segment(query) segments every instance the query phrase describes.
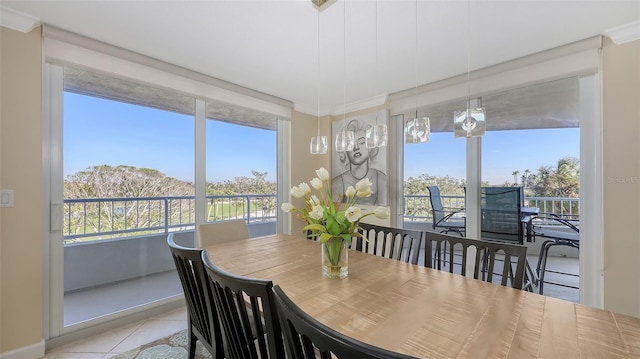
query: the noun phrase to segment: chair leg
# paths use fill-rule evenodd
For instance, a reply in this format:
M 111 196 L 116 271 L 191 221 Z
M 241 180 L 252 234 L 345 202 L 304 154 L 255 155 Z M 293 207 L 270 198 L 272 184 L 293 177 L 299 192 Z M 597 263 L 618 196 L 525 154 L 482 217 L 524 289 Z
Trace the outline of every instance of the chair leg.
M 547 240 L 543 242 L 540 248 L 540 250 L 536 271 L 539 279 L 540 273 L 541 265 L 543 257 L 543 254 L 547 245 L 554 242 L 554 240 Z
M 189 338 L 189 344 L 188 351 L 189 349 L 188 358 L 190 359 L 194 359 L 195 357 L 197 338 L 193 332 L 192 331 L 190 323 L 188 332 Z
M 544 251 L 541 255 L 541 265 L 539 271 L 539 294 L 543 295 L 544 279 L 548 255 L 548 252 L 551 247 L 557 244 L 555 241 L 549 241 L 544 247 Z

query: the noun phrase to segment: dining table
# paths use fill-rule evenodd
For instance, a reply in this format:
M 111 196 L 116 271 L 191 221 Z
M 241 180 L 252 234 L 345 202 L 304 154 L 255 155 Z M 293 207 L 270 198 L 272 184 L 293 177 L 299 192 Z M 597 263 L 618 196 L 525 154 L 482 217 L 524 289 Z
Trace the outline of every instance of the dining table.
M 205 246 L 211 261 L 223 269 L 237 275 L 270 280 L 277 285 L 304 311 L 319 321 L 343 334 L 372 345 L 422 358 L 640 358 L 640 318 L 595 308 L 580 304 L 494 284 L 463 276 L 349 249 L 349 273 L 346 279 L 325 279 L 321 271 L 321 248 L 317 241 L 306 239 L 301 235 L 277 234 Z

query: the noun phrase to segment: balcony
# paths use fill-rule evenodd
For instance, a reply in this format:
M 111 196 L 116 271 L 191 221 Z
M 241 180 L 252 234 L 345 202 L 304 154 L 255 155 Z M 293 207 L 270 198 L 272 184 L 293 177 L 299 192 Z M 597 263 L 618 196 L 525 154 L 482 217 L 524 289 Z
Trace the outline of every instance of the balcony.
M 74 199 L 65 200 L 64 293 L 64 322 L 67 326 L 156 301 L 181 295 L 181 288 L 166 243 L 166 233 L 174 232 L 177 243 L 186 246 L 194 246 L 195 213 L 193 196 L 157 198 Z M 276 233 L 275 195 L 248 195 L 244 196 L 208 196 L 208 220 L 226 220 L 240 218 L 246 219 L 251 237 Z M 405 196 L 405 228 L 431 230 L 429 196 Z M 540 207 L 541 211 L 564 208 L 577 216 L 577 199 L 547 198 L 526 198 L 527 204 Z M 547 267 L 578 274 L 578 260 L 575 250 L 568 249 L 565 253 L 554 249 L 555 257 L 551 258 Z M 576 290 L 550 285 L 545 287 L 545 294 L 577 302 L 579 298 Z M 461 196 L 444 196 L 445 205 L 456 206 L 464 203 Z M 529 247 L 530 263 L 537 263 L 538 248 L 535 243 L 526 243 Z M 577 285 L 578 278 L 563 276 L 557 280 L 572 285 Z M 549 274 L 547 278 L 552 279 L 555 274 Z

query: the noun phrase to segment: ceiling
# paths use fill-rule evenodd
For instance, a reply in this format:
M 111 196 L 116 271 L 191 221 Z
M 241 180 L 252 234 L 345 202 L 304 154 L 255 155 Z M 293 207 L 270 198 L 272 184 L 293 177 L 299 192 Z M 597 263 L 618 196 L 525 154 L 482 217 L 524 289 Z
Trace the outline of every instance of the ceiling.
M 343 105 L 367 100 L 466 73 L 468 69 L 482 68 L 604 33 L 610 29 L 640 20 L 640 1 L 531 1 L 523 0 L 501 1 L 470 1 L 336 0 L 319 13 L 310 0 L 162 1 L 18 1 L 0 0 L 1 6 L 33 16 L 39 21 L 214 77 L 291 101 L 297 110 L 309 113 L 341 113 Z

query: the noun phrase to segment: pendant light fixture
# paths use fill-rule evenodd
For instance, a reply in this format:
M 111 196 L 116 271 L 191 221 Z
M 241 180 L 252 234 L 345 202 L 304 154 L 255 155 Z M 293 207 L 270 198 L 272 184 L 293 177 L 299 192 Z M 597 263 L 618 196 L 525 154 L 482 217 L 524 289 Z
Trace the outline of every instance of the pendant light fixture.
M 373 148 L 387 146 L 388 136 L 387 126 L 384 124 L 378 124 L 378 114 L 376 111 L 375 121 L 375 125 L 367 125 L 365 131 L 365 143 L 367 148 Z M 376 61 L 375 68 L 375 87 L 374 85 L 375 94 L 378 94 L 378 1 L 376 0 L 375 3 L 375 57 Z
M 336 152 L 345 152 L 354 150 L 355 139 L 355 135 L 354 131 L 343 129 L 336 135 L 335 146 Z M 343 70 L 344 71 L 343 76 L 343 122 L 346 126 L 346 0 L 343 3 L 343 65 L 344 63 Z
M 429 117 L 419 117 L 418 114 L 418 1 L 416 0 L 415 5 L 415 58 L 416 62 L 415 67 L 415 117 L 405 123 L 405 143 L 410 144 L 423 143 L 429 141 L 430 137 L 430 121 Z
M 464 138 L 484 136 L 486 132 L 485 110 L 482 106 L 480 97 L 477 100 L 477 108 L 471 108 L 470 72 L 470 0 L 467 3 L 467 93 L 467 97 L 466 110 L 456 111 L 454 113 L 454 134 L 455 138 L 466 137 Z
M 310 144 L 310 154 L 326 154 L 328 150 L 327 136 L 321 136 L 320 133 L 320 12 L 318 9 L 317 34 L 317 77 L 317 105 L 318 103 L 317 112 L 317 136 L 312 137 Z

